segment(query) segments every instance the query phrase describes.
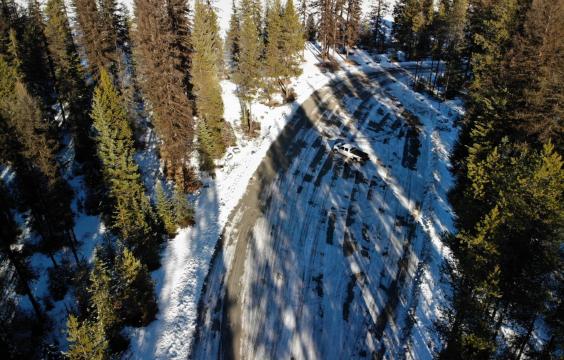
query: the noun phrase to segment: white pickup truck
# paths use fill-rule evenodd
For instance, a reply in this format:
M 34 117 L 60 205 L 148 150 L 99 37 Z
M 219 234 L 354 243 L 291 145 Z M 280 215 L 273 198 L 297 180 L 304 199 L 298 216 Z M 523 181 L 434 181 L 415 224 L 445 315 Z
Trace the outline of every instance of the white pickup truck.
M 357 162 L 362 163 L 366 162 L 370 157 L 364 152 L 350 144 L 348 144 L 343 141 L 337 141 L 333 146 L 332 151 L 342 156 L 346 159 L 350 159 Z

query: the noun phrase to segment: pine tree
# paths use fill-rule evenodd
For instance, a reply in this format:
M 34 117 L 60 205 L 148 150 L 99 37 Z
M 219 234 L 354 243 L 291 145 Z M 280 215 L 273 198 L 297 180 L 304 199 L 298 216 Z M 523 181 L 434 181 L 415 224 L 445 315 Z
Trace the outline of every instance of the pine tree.
M 209 0 L 206 5 L 209 7 L 210 29 L 209 29 L 212 35 L 213 43 L 213 49 L 216 56 L 216 69 L 219 79 L 223 78 L 225 73 L 225 63 L 223 53 L 224 55 L 224 43 L 221 35 L 220 34 L 220 29 L 218 17 L 216 11 Z
M 204 157 L 219 158 L 224 154 L 226 147 L 224 143 L 222 134 L 224 125 L 223 116 L 223 104 L 218 73 L 218 58 L 222 57 L 221 45 L 215 44 L 220 41 L 217 31 L 217 18 L 211 6 L 198 0 L 195 5 L 195 14 L 192 40 L 193 50 L 191 74 L 194 90 L 196 108 L 200 122 L 205 122 L 206 135 L 200 141 L 200 152 Z M 203 125 L 199 125 L 200 130 Z
M 268 5 L 266 20 L 266 30 L 267 42 L 265 52 L 264 68 L 265 72 L 267 86 L 266 88 L 268 97 L 270 98 L 274 90 L 274 86 L 278 85 L 279 79 L 283 76 L 284 70 L 283 57 L 285 56 L 284 52 L 284 47 L 282 35 L 282 7 L 279 0 L 275 0 Z
M 137 23 L 137 29 L 135 33 L 136 46 L 134 52 L 140 75 L 142 89 L 153 113 L 153 119 L 156 131 L 161 140 L 160 155 L 165 165 L 165 173 L 168 178 L 174 180 L 178 186 L 188 191 L 191 187 L 194 180 L 189 165 L 189 158 L 192 147 L 194 130 L 191 104 L 186 94 L 186 76 L 187 70 L 184 63 L 186 54 L 181 52 L 178 44 L 184 41 L 184 33 L 175 31 L 175 27 L 172 18 L 161 0 L 135 0 L 135 15 Z
M 43 119 L 41 110 L 35 98 L 28 93 L 26 87 L 18 80 L 18 76 L 14 68 L 9 65 L 0 56 L 0 113 L 6 121 L 11 134 L 4 158 L 15 168 L 18 191 L 25 207 L 31 210 L 31 226 L 42 238 L 41 249 L 49 255 L 56 268 L 57 264 L 53 254 L 64 246 L 70 247 L 77 260 L 73 230 L 74 222 L 71 206 L 72 192 L 65 180 L 61 177 L 59 168 L 55 157 L 56 143 Z
M 538 144 L 551 140 L 556 144 L 558 149 L 563 149 L 564 127 L 562 121 L 563 113 L 562 106 L 564 94 L 562 85 L 564 76 L 564 63 L 560 60 L 564 45 L 561 40 L 564 36 L 564 20 L 562 16 L 564 9 L 564 1 L 555 1 L 533 1 L 525 20 L 523 32 L 514 39 L 513 46 L 505 65 L 506 70 L 503 75 L 504 81 L 511 90 L 508 95 L 508 106 L 511 129 L 520 139 L 538 139 Z
M 286 77 L 291 77 L 300 75 L 301 73 L 300 62 L 301 64 L 304 45 L 304 30 L 300 23 L 299 17 L 294 8 L 293 0 L 288 0 L 285 5 L 282 17 L 282 24 L 283 56 L 285 72 Z
M 342 7 L 345 1 L 327 0 L 318 0 L 314 5 L 317 10 L 319 19 L 318 20 L 317 38 L 319 39 L 322 45 L 322 56 L 324 61 L 329 60 L 329 53 L 331 49 L 335 50 L 338 42 L 338 29 L 339 25 L 338 14 L 342 12 Z
M 156 186 L 156 209 L 159 216 L 170 238 L 176 236 L 176 231 L 177 227 L 173 204 L 165 192 L 160 182 L 158 182 Z
M 58 84 L 58 96 L 63 104 L 62 111 L 68 110 L 68 115 L 71 129 L 74 135 L 74 144 L 78 161 L 88 161 L 92 167 L 91 151 L 95 148 L 88 134 L 92 123 L 87 110 L 90 100 L 90 92 L 84 80 L 84 73 L 78 52 L 74 42 L 64 2 L 63 0 L 48 0 L 45 10 L 47 18 L 45 28 L 45 34 L 48 41 L 48 48 L 53 61 L 55 74 Z
M 172 201 L 175 215 L 176 223 L 180 228 L 183 228 L 194 225 L 194 210 L 186 198 L 186 195 L 179 190 L 180 189 L 175 188 L 173 192 Z
M 116 302 L 119 298 L 114 282 L 112 271 L 109 264 L 97 255 L 90 276 L 90 285 L 89 289 L 91 306 L 94 320 L 94 325 L 100 328 L 95 330 L 101 332 L 105 338 L 109 340 L 117 336 L 121 328 L 121 315 L 118 311 L 120 306 Z M 98 334 L 97 338 L 102 336 Z
M 385 0 L 375 0 L 372 6 L 370 14 L 370 20 L 372 40 L 378 52 L 383 52 L 384 48 L 385 40 L 385 36 L 383 20 L 384 13 L 389 9 L 389 3 Z
M 102 70 L 100 76 L 100 81 L 95 91 L 92 112 L 94 126 L 97 131 L 98 154 L 102 162 L 104 178 L 110 190 L 110 196 L 114 203 L 114 211 L 112 219 L 113 226 L 130 249 L 151 268 L 155 268 L 159 262 L 159 239 L 155 229 L 155 216 L 144 190 L 140 177 L 138 167 L 133 158 L 134 152 L 132 133 L 125 108 L 107 72 Z
M 285 8 L 283 8 L 278 0 L 274 0 L 269 9 L 266 24 L 267 40 L 265 62 L 264 66 L 267 79 L 267 92 L 270 97 L 275 85 L 279 88 L 285 99 L 289 99 L 290 94 L 287 85 L 291 77 L 299 75 L 301 70 L 299 66 L 304 44 L 302 28 L 297 14 L 295 11 L 292 0 L 286 2 Z
M 461 89 L 465 78 L 465 65 L 463 60 L 465 56 L 466 41 L 464 32 L 467 24 L 467 20 L 468 0 L 454 0 L 447 9 L 445 15 L 445 27 L 444 27 L 446 47 L 447 73 L 447 87 L 445 91 L 448 95 Z
M 116 63 L 118 62 L 116 33 L 112 30 L 115 24 L 114 9 L 115 2 L 111 0 L 105 1 L 99 4 L 95 1 L 87 0 L 73 0 L 78 23 L 80 28 L 80 32 L 81 44 L 85 50 L 88 61 L 88 67 L 93 78 L 97 79 L 102 68 L 114 74 L 116 73 Z
M 230 67 L 233 72 L 237 68 L 239 55 L 240 28 L 240 16 L 238 12 L 239 11 L 237 6 L 235 0 L 233 0 L 232 5 L 232 10 L 226 40 L 226 48 L 230 62 Z
M 109 353 L 109 344 L 103 331 L 102 332 L 97 324 L 87 320 L 81 321 L 77 319 L 74 315 L 70 315 L 67 322 L 67 339 L 69 343 L 69 349 L 66 354 L 69 359 L 74 360 L 105 360 L 110 358 Z
M 21 254 L 13 250 L 12 246 L 18 243 L 19 230 L 12 212 L 15 205 L 13 200 L 3 182 L 0 182 L 0 253 L 3 258 L 7 259 L 9 263 L 14 269 L 20 286 L 32 305 L 36 317 L 40 322 L 43 318 L 43 314 L 40 306 L 31 289 L 30 284 L 32 274 L 30 270 L 27 266 L 25 257 Z M 0 116 L 0 125 L 3 121 Z M 2 126 L 0 129 L 4 130 Z
M 192 46 L 191 41 L 191 26 L 190 21 L 191 13 L 187 0 L 167 0 L 166 5 L 168 8 L 168 15 L 170 19 L 170 35 L 173 40 L 172 45 L 174 49 L 174 54 L 180 61 L 179 68 L 185 70 L 184 78 L 184 85 L 185 89 L 190 89 L 191 86 L 189 72 L 185 71 L 190 68 Z
M 399 0 L 394 7 L 394 15 L 393 34 L 401 50 L 404 51 L 409 58 L 413 58 L 417 56 L 417 48 L 419 35 L 425 24 L 425 20 L 422 7 L 422 0 Z
M 261 68 L 260 64 L 261 50 L 261 41 L 259 35 L 259 24 L 256 23 L 256 15 L 253 11 L 253 3 L 249 0 L 243 0 L 241 3 L 241 9 L 242 14 L 240 39 L 239 46 L 239 62 L 237 71 L 234 76 L 234 80 L 238 86 L 238 94 L 242 103 L 243 123 L 247 133 L 252 134 L 254 131 L 250 104 L 258 89 L 258 84 L 261 77 Z
M 146 266 L 141 263 L 126 247 L 120 257 L 116 260 L 118 289 L 120 289 L 119 300 L 120 308 L 119 314 L 126 325 L 137 326 L 144 326 L 150 323 L 154 318 L 157 311 L 156 299 L 154 293 L 154 285 Z
M 343 25 L 344 26 L 343 37 L 343 44 L 346 50 L 347 58 L 351 48 L 357 43 L 360 30 L 361 4 L 359 0 L 347 0 L 346 9 L 346 18 Z

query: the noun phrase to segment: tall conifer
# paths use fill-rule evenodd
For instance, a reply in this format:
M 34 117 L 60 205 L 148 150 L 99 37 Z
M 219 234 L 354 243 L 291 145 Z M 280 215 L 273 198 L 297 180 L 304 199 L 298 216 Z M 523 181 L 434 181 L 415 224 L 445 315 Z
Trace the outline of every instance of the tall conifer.
M 156 131 L 161 140 L 160 149 L 160 154 L 165 166 L 165 172 L 168 178 L 174 180 L 178 186 L 185 190 L 189 190 L 194 180 L 192 172 L 189 166 L 189 158 L 192 147 L 194 133 L 192 105 L 187 96 L 186 79 L 187 70 L 184 58 L 186 54 L 182 52 L 178 44 L 183 41 L 184 34 L 175 31 L 174 17 L 170 15 L 163 0 L 136 0 L 134 4 L 137 27 L 135 34 L 135 47 L 134 52 L 139 71 L 141 87 L 152 111 Z
M 128 119 L 126 110 L 107 72 L 102 69 L 99 84 L 95 90 L 92 113 L 97 134 L 98 153 L 103 165 L 103 172 L 105 180 L 110 190 L 110 196 L 114 203 L 114 210 L 112 218 L 112 225 L 117 229 L 120 236 L 131 250 L 151 268 L 157 267 L 159 260 L 159 236 L 155 229 L 155 216 L 144 190 L 137 165 L 134 159 L 134 150 L 131 130 Z
M 223 104 L 218 73 L 218 58 L 222 58 L 221 44 L 216 43 L 221 40 L 217 34 L 217 18 L 211 5 L 196 0 L 193 35 L 192 40 L 193 50 L 191 74 L 194 90 L 196 109 L 199 116 L 199 127 L 206 127 L 199 130 L 200 137 L 200 151 L 203 157 L 219 158 L 225 153 L 225 147 L 222 134 L 224 125 L 223 118 Z

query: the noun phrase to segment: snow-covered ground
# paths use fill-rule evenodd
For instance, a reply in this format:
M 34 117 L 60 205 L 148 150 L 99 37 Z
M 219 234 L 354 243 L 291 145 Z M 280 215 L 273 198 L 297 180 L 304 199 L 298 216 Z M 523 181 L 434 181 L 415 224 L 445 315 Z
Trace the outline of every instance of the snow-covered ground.
M 203 300 L 198 342 L 193 357 L 205 359 L 218 353 L 249 358 L 341 358 L 362 357 L 379 354 L 391 359 L 402 357 L 430 359 L 440 345 L 432 326 L 449 288 L 440 283 L 440 266 L 444 258 L 449 256 L 439 237 L 443 231 L 453 231 L 452 214 L 445 195 L 452 183 L 448 157 L 458 133 L 454 123 L 463 112 L 460 102 L 444 102 L 413 92 L 408 85 L 412 81 L 390 64 L 385 63 L 390 72 L 381 79 L 371 79 L 361 85 L 356 84 L 363 74 L 355 71 L 340 74 L 336 82 L 314 95 L 303 107 L 304 115 L 313 126 L 292 124 L 298 129 L 285 134 L 285 139 L 271 152 L 251 189 L 225 231 L 224 247 L 216 257 Z M 362 167 L 345 165 L 329 154 L 330 145 L 338 136 L 354 143 L 370 155 L 371 161 Z M 360 66 L 351 66 L 348 70 L 361 69 L 368 74 L 383 70 L 363 52 L 358 52 L 354 59 Z
M 252 107 L 253 116 L 261 123 L 261 132 L 258 138 L 251 140 L 244 138 L 241 131 L 236 131 L 238 145 L 236 149 L 230 149 L 222 170 L 217 171 L 215 179 L 209 178 L 204 179 L 204 187 L 195 200 L 197 224 L 193 228 L 181 230 L 179 234 L 167 244 L 162 256 L 162 268 L 153 273 L 159 304 L 159 312 L 155 321 L 145 328 L 132 330 L 132 339 L 131 352 L 134 358 L 149 359 L 185 358 L 188 354 L 194 332 L 199 296 L 216 243 L 231 211 L 236 206 L 246 189 L 247 184 L 272 143 L 287 123 L 295 109 L 316 90 L 349 71 L 361 71 L 354 66 L 340 61 L 344 69 L 336 73 L 323 72 L 317 65 L 319 61 L 317 48 L 309 43 L 304 53 L 303 74 L 292 82 L 298 97 L 294 103 L 272 108 L 255 102 Z M 226 80 L 222 82 L 225 110 L 224 117 L 236 129 L 240 129 L 240 104 L 234 93 L 235 87 L 232 82 Z

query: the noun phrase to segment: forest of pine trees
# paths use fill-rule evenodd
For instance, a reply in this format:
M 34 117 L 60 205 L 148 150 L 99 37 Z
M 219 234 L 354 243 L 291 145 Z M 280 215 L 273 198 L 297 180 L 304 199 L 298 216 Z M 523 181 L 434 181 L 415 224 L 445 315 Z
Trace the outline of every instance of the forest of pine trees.
M 241 109 L 241 130 L 249 139 L 257 136 L 261 126 L 252 109 L 257 100 L 271 106 L 296 99 L 291 79 L 301 74 L 305 40 L 315 42 L 327 67 L 337 53 L 347 57 L 361 46 L 374 53 L 417 62 L 415 89 L 443 99 L 459 97 L 467 103 L 459 142 L 452 159 L 456 184 L 449 197 L 456 213 L 457 234 L 443 235 L 454 256 L 443 272 L 452 285 L 451 303 L 435 326 L 444 343 L 437 357 L 441 359 L 556 359 L 564 353 L 562 248 L 564 216 L 563 124 L 562 119 L 563 86 L 564 0 L 371 0 L 368 14 L 362 14 L 362 0 L 233 0 L 227 33 L 223 36 L 213 0 L 133 0 L 133 16 L 115 0 L 25 0 L 25 7 L 14 0 L 0 0 L 0 170 L 12 173 L 9 181 L 0 181 L 0 263 L 7 269 L 0 274 L 0 293 L 16 293 L 26 298 L 32 311 L 23 314 L 11 300 L 0 295 L 0 352 L 11 358 L 47 358 L 52 348 L 44 339 L 51 325 L 47 314 L 53 302 L 72 294 L 73 307 L 67 308 L 68 350 L 64 355 L 71 359 L 112 359 L 128 349 L 123 327 L 147 326 L 159 312 L 150 271 L 159 268 L 162 244 L 198 219 L 187 195 L 200 187 L 200 173 L 213 174 L 216 163 L 234 143 L 233 129 L 224 119 L 222 80 L 234 82 Z M 145 145 L 140 135 L 153 130 L 162 172 L 151 195 L 135 156 Z M 106 231 L 93 254 L 83 254 L 74 231 L 77 214 L 100 215 Z M 37 252 L 49 258 L 48 286 L 53 299 L 39 299 L 31 288 L 37 276 L 29 260 Z M 84 195 L 75 193 L 68 173 L 84 179 Z M 391 13 L 394 19 L 390 37 L 385 15 Z M 539 342 L 533 334 L 542 328 L 547 338 Z
M 0 165 L 14 173 L 13 180 L 0 184 L 1 239 L 0 258 L 10 269 L 2 279 L 2 293 L 15 292 L 28 298 L 33 314 L 18 312 L 9 298 L 0 298 L 6 306 L 1 314 L 7 325 L 0 332 L 0 351 L 14 357 L 34 358 L 46 356 L 53 348 L 41 340 L 49 331 L 48 311 L 50 302 L 37 298 L 31 287 L 37 276 L 28 260 L 35 252 L 45 254 L 50 260 L 48 287 L 53 300 L 61 300 L 71 291 L 75 304 L 68 308 L 68 357 L 72 359 L 110 359 L 127 348 L 127 341 L 122 332 L 123 326 L 144 326 L 153 320 L 158 309 L 149 271 L 159 267 L 162 243 L 180 229 L 195 224 L 195 214 L 186 194 L 199 188 L 198 170 L 214 173 L 215 161 L 224 155 L 227 147 L 235 145 L 233 130 L 223 119 L 224 110 L 221 81 L 227 77 L 235 80 L 246 117 L 245 133 L 253 137 L 260 125 L 251 115 L 250 102 L 279 93 L 290 102 L 289 78 L 298 75 L 304 43 L 302 27 L 292 1 L 283 6 L 279 2 L 271 13 L 279 25 L 276 37 L 259 0 L 234 1 L 231 28 L 224 44 L 213 2 L 203 0 L 134 0 L 133 16 L 116 0 L 28 1 L 23 5 L 13 0 L 1 0 L 0 7 Z M 157 182 L 153 201 L 134 155 L 144 145 L 139 136 L 145 133 L 148 120 L 159 140 L 157 144 L 164 177 Z M 107 230 L 91 261 L 87 259 L 74 232 L 75 221 L 80 212 L 100 216 Z M 69 181 L 69 172 L 84 179 L 84 194 L 78 194 Z M 266 53 L 267 46 L 278 54 L 276 69 L 270 67 L 273 53 Z M 22 236 L 30 230 L 34 236 L 33 244 L 22 243 Z M 29 230 L 20 229 L 22 215 Z

